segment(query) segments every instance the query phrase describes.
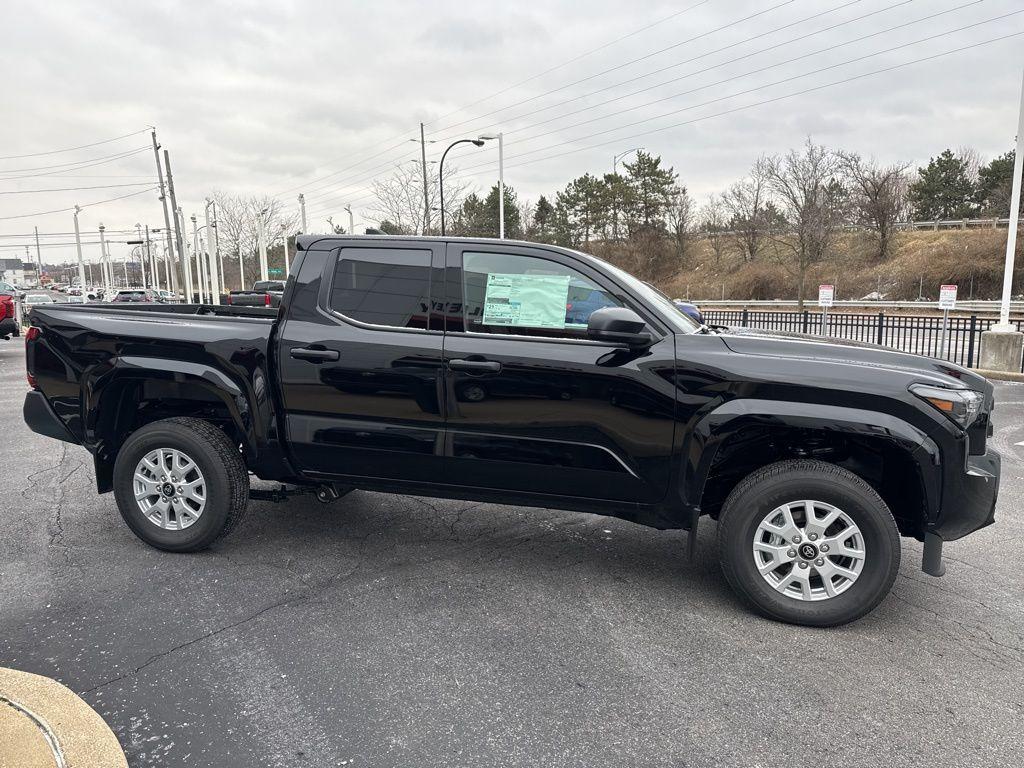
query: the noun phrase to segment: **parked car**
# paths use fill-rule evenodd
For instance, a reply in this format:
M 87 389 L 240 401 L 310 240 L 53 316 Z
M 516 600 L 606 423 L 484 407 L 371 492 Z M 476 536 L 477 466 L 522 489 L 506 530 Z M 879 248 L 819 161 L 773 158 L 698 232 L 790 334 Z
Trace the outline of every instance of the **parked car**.
M 83 304 L 88 303 L 88 298 L 80 294 L 78 295 L 69 295 L 64 303 L 73 304 Z
M 54 304 L 55 300 L 48 294 L 36 293 L 29 293 L 24 296 L 23 303 L 26 307 L 30 307 L 49 304 Z
M 179 303 L 183 300 L 181 295 L 169 290 L 156 289 L 155 292 L 164 303 Z
M 40 434 L 85 446 L 93 455 L 98 492 L 113 492 L 120 514 L 138 538 L 164 551 L 189 552 L 206 548 L 238 526 L 250 498 L 278 501 L 304 491 L 328 502 L 356 488 L 595 512 L 662 529 L 687 529 L 692 553 L 702 517 L 717 520 L 718 553 L 726 580 L 746 602 L 772 619 L 817 626 L 843 624 L 867 613 L 886 597 L 900 568 L 900 536 L 922 540 L 924 572 L 942 575 L 942 545 L 993 523 L 1000 471 L 1000 456 L 991 448 L 993 387 L 984 377 L 954 364 L 862 343 L 743 329 L 716 332 L 688 318 L 657 291 L 600 259 L 554 246 L 499 240 L 300 235 L 292 275 L 279 312 L 236 306 L 148 305 L 36 306 L 26 338 L 28 378 L 24 420 Z M 565 321 L 570 289 L 600 293 L 588 317 Z M 250 489 L 249 473 L 283 484 L 278 490 Z
M 17 321 L 17 313 L 18 289 L 8 283 L 0 281 L 0 339 L 7 340 L 12 336 L 20 336 L 20 326 Z
M 681 299 L 673 299 L 672 302 L 677 309 L 701 325 L 705 323 L 703 314 L 695 304 Z
M 162 303 L 163 299 L 156 291 L 149 289 L 127 289 L 118 291 L 111 300 L 112 302 L 153 303 Z
M 262 306 L 279 307 L 284 289 L 284 283 L 279 281 L 255 281 L 252 290 L 247 291 L 241 290 L 229 292 L 227 299 L 228 305 L 241 306 Z

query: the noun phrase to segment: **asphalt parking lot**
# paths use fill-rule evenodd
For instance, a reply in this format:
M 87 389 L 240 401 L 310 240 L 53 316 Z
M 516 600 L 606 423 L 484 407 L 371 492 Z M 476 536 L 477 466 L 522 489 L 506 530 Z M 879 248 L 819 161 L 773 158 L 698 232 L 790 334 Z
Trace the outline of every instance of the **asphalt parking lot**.
M 592 515 L 357 492 L 330 506 L 303 499 L 284 504 L 254 503 L 244 525 L 213 551 L 195 555 L 168 555 L 142 545 L 122 523 L 111 496 L 95 494 L 90 456 L 82 449 L 32 434 L 21 419 L 25 387 L 23 343 L 0 341 L 0 665 L 51 676 L 69 686 L 105 717 L 134 766 L 765 766 L 788 765 L 982 766 L 1017 765 L 1024 705 L 1024 576 L 1024 384 L 997 384 L 996 445 L 1005 455 L 997 524 L 946 548 L 947 576 L 936 580 L 920 572 L 921 545 L 904 539 L 902 571 L 891 596 L 867 619 L 837 630 L 811 630 L 772 623 L 748 613 L 734 598 L 717 570 L 713 524 L 704 524 L 697 558 L 687 561 L 684 537 Z

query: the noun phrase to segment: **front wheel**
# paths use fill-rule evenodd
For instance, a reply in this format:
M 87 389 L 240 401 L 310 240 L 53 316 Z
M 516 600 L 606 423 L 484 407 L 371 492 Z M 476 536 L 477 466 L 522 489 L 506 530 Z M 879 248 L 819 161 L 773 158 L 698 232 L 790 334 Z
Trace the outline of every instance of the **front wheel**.
M 723 506 L 719 521 L 719 552 L 724 575 L 737 594 L 764 615 L 777 620 L 811 626 L 834 626 L 854 621 L 874 609 L 888 593 L 898 572 L 900 560 L 899 532 L 888 506 L 867 482 L 843 468 L 820 461 L 798 460 L 774 463 L 751 474 L 734 488 Z
M 133 433 L 126 441 L 118 454 L 114 468 L 114 493 L 122 517 L 135 534 L 146 543 L 159 549 L 176 552 L 191 552 L 205 549 L 232 530 L 241 520 L 246 510 L 249 491 L 248 473 L 237 448 L 223 431 L 208 422 L 193 418 L 171 418 L 149 424 Z

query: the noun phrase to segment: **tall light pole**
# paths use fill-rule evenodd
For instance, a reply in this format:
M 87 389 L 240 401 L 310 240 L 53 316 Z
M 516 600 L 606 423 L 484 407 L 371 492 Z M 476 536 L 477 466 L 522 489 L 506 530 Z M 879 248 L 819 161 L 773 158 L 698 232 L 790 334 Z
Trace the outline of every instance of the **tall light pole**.
M 105 300 L 110 301 L 111 282 L 110 275 L 108 268 L 105 238 L 105 226 L 100 222 L 99 228 L 101 251 L 101 269 L 103 277 L 105 290 Z
M 989 331 L 982 334 L 981 367 L 996 370 L 1017 372 L 1021 370 L 1024 337 L 1010 321 L 1010 306 L 1017 233 L 1020 219 L 1022 176 L 1024 172 L 1024 77 L 1022 77 L 1010 208 L 999 323 L 991 327 Z
M 196 214 L 192 214 L 190 218 L 192 223 L 193 235 L 193 251 L 195 255 L 197 263 L 198 279 L 198 295 L 200 303 L 205 303 L 206 290 L 205 289 L 206 278 L 203 260 L 199 247 L 199 240 L 197 220 Z
M 146 258 L 149 262 L 150 278 L 151 287 L 155 289 L 159 289 L 159 282 L 155 259 L 152 253 L 148 223 L 145 227 L 145 250 Z
M 494 135 L 481 135 L 479 138 L 483 140 L 490 140 L 497 139 L 498 143 L 499 163 L 499 238 L 504 240 L 505 236 L 504 192 L 503 162 L 503 133 L 500 132 Z
M 429 199 L 429 189 L 427 171 L 425 131 L 424 123 L 420 122 L 420 137 L 419 142 L 421 150 L 421 164 L 424 200 L 424 216 L 423 235 L 428 235 L 430 226 L 430 213 L 431 209 Z M 416 142 L 416 139 L 411 139 L 412 142 Z
M 78 215 L 80 211 L 80 207 L 76 204 L 74 207 L 74 225 L 76 244 L 78 268 L 79 279 L 83 292 L 86 286 L 85 275 L 85 271 L 82 252 Z M 42 276 L 40 271 L 40 281 Z
M 446 223 L 444 203 L 443 182 L 443 167 L 444 161 L 449 151 L 454 147 L 460 144 L 467 143 L 471 143 L 478 147 L 483 146 L 484 142 L 481 138 L 475 139 L 460 139 L 452 143 L 447 147 L 442 155 L 439 166 L 439 197 L 441 221 L 441 237 L 445 236 L 446 232 Z
M 307 227 L 306 210 L 304 194 L 300 193 L 298 196 L 298 200 L 300 207 L 300 213 L 302 232 L 303 234 L 307 233 Z
M 265 238 L 264 217 L 269 208 L 265 208 L 259 213 L 258 224 L 258 233 L 257 237 L 259 256 L 260 278 L 263 282 L 269 280 L 267 257 L 267 252 Z
M 354 221 L 353 212 L 350 204 L 345 206 L 343 210 L 347 211 L 349 220 L 349 234 L 354 236 Z
M 219 300 L 220 295 L 226 292 L 226 278 L 224 273 L 223 256 L 219 248 L 219 235 L 217 228 L 215 202 L 207 198 L 204 212 L 208 233 L 208 243 L 211 239 L 213 248 L 211 255 L 211 273 L 214 277 L 212 284 L 214 295 Z M 212 225 L 210 219 L 210 210 L 212 206 L 214 213 L 214 219 Z

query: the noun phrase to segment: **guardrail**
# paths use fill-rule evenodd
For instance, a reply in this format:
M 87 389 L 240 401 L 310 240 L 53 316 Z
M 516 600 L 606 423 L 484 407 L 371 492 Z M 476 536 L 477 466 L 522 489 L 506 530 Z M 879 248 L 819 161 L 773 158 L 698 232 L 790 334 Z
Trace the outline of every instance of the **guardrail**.
M 968 317 L 950 317 L 943 334 L 943 317 L 912 315 L 841 313 L 829 313 L 826 320 L 821 312 L 806 310 L 797 312 L 744 310 L 702 310 L 707 324 L 811 334 L 878 344 L 901 351 L 938 358 L 971 368 L 977 366 L 981 344 L 981 334 L 997 322 L 998 318 L 972 314 Z M 1011 320 L 1019 332 L 1024 330 L 1024 319 Z
M 836 300 L 831 309 L 840 308 L 915 310 L 931 310 L 941 312 L 937 301 L 886 301 Z M 692 301 L 702 307 L 757 307 L 763 309 L 771 308 L 786 309 L 798 307 L 798 302 L 794 300 L 705 300 L 693 299 Z M 1000 302 L 995 300 L 963 300 L 957 302 L 954 312 L 999 313 Z M 1010 311 L 1024 313 L 1024 300 L 1015 300 L 1010 302 Z M 818 311 L 816 299 L 809 299 L 803 304 L 812 311 Z

